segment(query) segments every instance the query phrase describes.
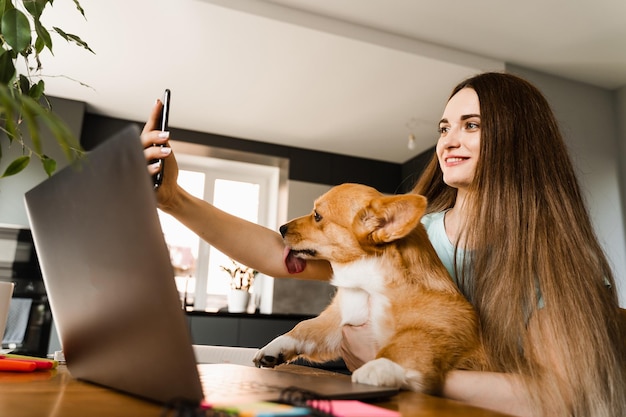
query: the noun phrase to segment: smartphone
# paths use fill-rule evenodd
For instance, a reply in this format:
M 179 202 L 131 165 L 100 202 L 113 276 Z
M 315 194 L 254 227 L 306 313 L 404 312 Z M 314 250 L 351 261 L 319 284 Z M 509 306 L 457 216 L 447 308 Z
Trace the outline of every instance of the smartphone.
M 169 89 L 165 89 L 162 100 L 163 105 L 159 116 L 157 125 L 157 129 L 161 131 L 167 131 L 168 129 L 169 112 L 170 106 L 171 92 Z M 160 160 L 161 167 L 160 171 L 153 175 L 153 181 L 154 189 L 157 189 L 162 183 L 165 166 L 163 158 L 159 160 L 151 160 L 148 164 L 153 164 Z

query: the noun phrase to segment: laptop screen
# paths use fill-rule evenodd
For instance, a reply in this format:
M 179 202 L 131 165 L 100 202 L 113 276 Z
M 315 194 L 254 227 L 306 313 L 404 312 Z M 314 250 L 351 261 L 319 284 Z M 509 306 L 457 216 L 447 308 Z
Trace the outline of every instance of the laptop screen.
M 130 126 L 88 153 L 79 168 L 67 167 L 26 193 L 25 197 L 29 219 L 53 315 L 70 372 L 75 377 L 159 401 L 169 398 L 183 398 L 200 401 L 202 394 L 186 320 L 179 302 L 168 251 L 163 238 L 156 209 L 156 201 L 139 139 L 139 129 L 135 126 Z

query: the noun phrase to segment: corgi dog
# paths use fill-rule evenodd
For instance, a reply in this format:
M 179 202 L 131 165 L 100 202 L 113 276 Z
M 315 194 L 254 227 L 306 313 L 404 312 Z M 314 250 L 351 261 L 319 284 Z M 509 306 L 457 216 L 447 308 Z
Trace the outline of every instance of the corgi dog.
M 316 200 L 312 214 L 295 219 L 280 227 L 280 231 L 289 250 L 287 264 L 297 262 L 293 256 L 302 260 L 321 259 L 329 261 L 333 271 L 332 284 L 338 288 L 330 305 L 318 316 L 300 323 L 287 333 L 276 338 L 258 351 L 254 358 L 256 366 L 272 367 L 302 357 L 314 362 L 323 362 L 340 358 L 343 325 L 359 326 L 368 322 L 379 350 L 376 359 L 369 361 L 352 373 L 352 381 L 373 385 L 390 386 L 433 394 L 441 393 L 446 372 L 452 369 L 484 369 L 484 352 L 480 340 L 477 316 L 473 308 L 460 292 L 434 250 L 421 221 L 427 202 L 425 197 L 414 194 L 385 196 L 373 188 L 358 184 L 342 184 L 331 189 Z

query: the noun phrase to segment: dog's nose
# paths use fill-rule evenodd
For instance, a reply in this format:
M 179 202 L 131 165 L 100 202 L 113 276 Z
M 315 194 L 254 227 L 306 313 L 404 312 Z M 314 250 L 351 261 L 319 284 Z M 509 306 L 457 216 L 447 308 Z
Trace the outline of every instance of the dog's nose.
M 283 238 L 284 238 L 287 232 L 288 228 L 287 224 L 283 224 L 285 225 L 280 226 L 279 230 Z

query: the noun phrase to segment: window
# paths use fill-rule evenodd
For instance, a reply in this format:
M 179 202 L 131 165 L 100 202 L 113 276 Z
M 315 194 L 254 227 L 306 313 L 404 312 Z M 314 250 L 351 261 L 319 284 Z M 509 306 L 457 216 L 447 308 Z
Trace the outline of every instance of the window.
M 284 220 L 286 201 L 284 182 L 286 182 L 286 160 L 279 158 L 267 157 L 232 151 L 219 151 L 203 146 L 177 142 L 172 142 L 179 167 L 179 184 L 192 194 L 227 212 L 275 230 Z M 171 216 L 159 211 L 162 226 L 176 276 L 177 287 L 181 296 L 181 303 L 185 300 L 187 309 L 206 311 L 216 311 L 226 306 L 226 298 L 230 287 L 229 275 L 223 271 L 220 266 L 231 266 L 231 261 L 227 256 L 209 245 Z M 253 299 L 262 312 L 271 313 L 273 278 L 259 274 L 254 284 Z

